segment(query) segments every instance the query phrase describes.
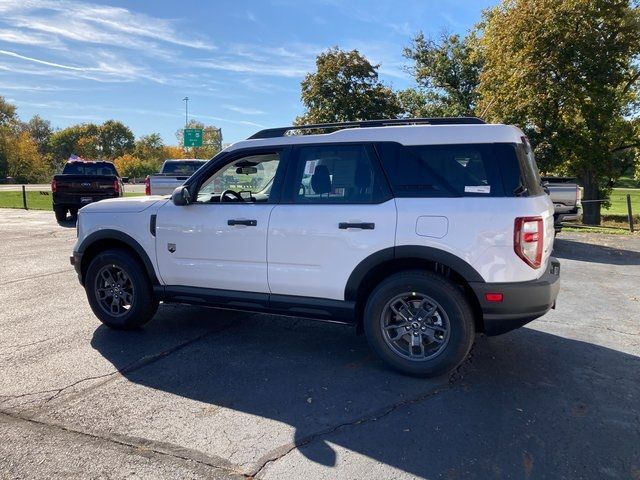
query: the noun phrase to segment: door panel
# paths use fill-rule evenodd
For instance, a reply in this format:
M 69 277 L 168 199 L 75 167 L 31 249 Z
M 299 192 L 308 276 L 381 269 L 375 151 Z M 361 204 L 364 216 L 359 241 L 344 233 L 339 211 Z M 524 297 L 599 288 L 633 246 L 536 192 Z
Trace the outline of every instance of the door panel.
M 394 199 L 375 205 L 278 205 L 273 209 L 269 226 L 268 263 L 269 286 L 272 293 L 344 300 L 344 292 L 347 280 L 357 265 L 371 254 L 394 245 L 396 212 Z M 373 223 L 375 228 L 339 228 L 342 222 L 355 223 Z
M 156 250 L 160 275 L 165 284 L 268 293 L 266 254 L 267 228 L 270 214 L 275 205 L 270 204 L 232 203 L 194 204 L 186 206 L 177 206 L 168 201 L 158 212 L 156 228 Z M 241 220 L 234 225 L 229 225 L 229 220 Z M 242 222 L 246 220 L 255 220 L 255 225 L 251 222 Z

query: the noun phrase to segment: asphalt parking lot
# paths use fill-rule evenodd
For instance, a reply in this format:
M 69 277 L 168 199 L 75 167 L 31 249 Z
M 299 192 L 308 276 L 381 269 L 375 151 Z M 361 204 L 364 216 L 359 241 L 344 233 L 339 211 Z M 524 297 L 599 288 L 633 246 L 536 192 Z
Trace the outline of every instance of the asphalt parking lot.
M 363 336 L 356 336 L 352 328 L 310 321 L 182 306 L 161 306 L 155 320 L 140 332 L 115 332 L 101 326 L 90 310 L 68 259 L 75 237 L 75 228 L 57 226 L 52 212 L 0 210 L 0 239 L 4 251 L 0 274 L 0 478 L 242 478 L 250 475 L 263 479 L 499 478 L 640 479 L 640 237 L 561 233 L 555 253 L 562 261 L 562 287 L 557 309 L 526 327 L 500 337 L 478 338 L 470 358 L 453 374 L 432 381 L 405 377 L 388 370 L 370 352 Z

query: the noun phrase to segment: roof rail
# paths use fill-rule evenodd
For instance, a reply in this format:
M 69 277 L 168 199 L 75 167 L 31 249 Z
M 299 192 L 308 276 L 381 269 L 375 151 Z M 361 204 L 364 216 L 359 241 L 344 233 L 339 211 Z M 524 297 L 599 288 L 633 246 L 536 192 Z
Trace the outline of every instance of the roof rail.
M 387 126 L 410 125 L 444 125 L 467 124 L 486 124 L 483 120 L 477 117 L 437 117 L 433 118 L 386 119 L 359 121 L 298 125 L 265 129 L 257 132 L 247 139 L 259 139 L 281 137 L 292 131 L 313 130 L 340 130 L 350 128 L 361 128 Z

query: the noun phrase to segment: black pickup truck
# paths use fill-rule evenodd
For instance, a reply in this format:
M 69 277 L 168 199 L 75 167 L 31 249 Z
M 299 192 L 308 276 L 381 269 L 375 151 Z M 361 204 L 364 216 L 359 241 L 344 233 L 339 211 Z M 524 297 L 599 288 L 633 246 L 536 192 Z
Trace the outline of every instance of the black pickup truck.
M 123 195 L 123 183 L 127 183 L 128 177 L 120 177 L 113 163 L 105 161 L 80 161 L 74 160 L 66 163 L 62 173 L 54 176 L 51 183 L 53 206 L 57 222 L 62 222 L 66 220 L 68 211 L 73 219 L 77 216 L 77 211 L 85 205 L 103 199 L 119 197 Z

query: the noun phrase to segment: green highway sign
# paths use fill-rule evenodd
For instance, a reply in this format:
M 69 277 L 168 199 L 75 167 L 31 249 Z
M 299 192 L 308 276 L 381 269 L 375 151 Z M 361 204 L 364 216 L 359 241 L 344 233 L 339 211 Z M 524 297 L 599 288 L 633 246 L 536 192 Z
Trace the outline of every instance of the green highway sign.
M 198 147 L 202 146 L 203 142 L 203 129 L 187 128 L 183 131 L 183 145 L 186 147 Z

